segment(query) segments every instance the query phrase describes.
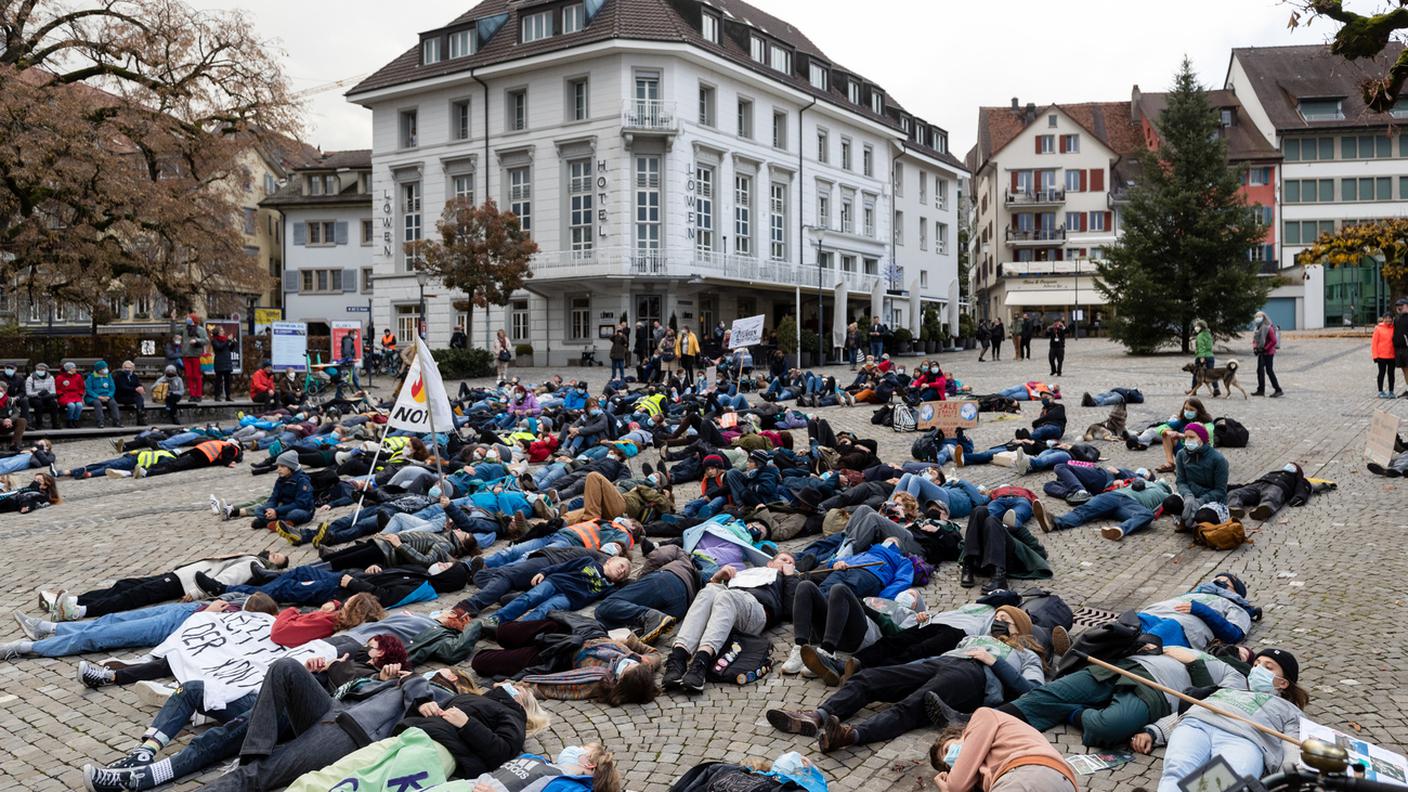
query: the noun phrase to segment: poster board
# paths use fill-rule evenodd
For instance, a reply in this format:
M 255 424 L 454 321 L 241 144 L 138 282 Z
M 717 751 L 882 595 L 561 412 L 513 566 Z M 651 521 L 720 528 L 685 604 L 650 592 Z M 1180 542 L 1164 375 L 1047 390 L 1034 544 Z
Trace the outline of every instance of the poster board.
M 354 334 L 355 350 L 354 360 L 358 365 L 363 361 L 363 355 L 365 334 L 362 330 L 362 322 L 352 321 L 332 321 L 330 328 L 330 361 L 341 361 L 341 346 L 343 337 L 350 334 Z
M 279 322 L 283 320 L 283 311 L 279 308 L 254 308 L 254 331 L 257 335 L 269 331 L 274 323 Z
M 298 322 L 280 322 L 271 324 L 272 338 L 271 360 L 275 369 L 280 371 L 288 369 L 303 372 L 306 368 L 306 361 L 308 337 L 307 323 Z
M 1377 410 L 1371 419 L 1365 451 L 1365 455 L 1370 461 L 1382 466 L 1387 466 L 1393 458 L 1395 445 L 1401 420 L 1397 416 L 1382 410 Z
M 765 315 L 757 315 L 750 317 L 735 319 L 731 327 L 729 349 L 735 349 L 761 344 Z
M 917 418 L 916 428 L 919 432 L 938 427 L 947 435 L 952 435 L 957 428 L 972 429 L 978 427 L 979 413 L 979 403 L 975 400 L 949 400 L 925 402 L 916 408 Z
M 242 374 L 241 347 L 242 323 L 237 320 L 209 320 L 204 323 L 213 341 L 215 334 L 211 328 L 218 328 L 223 329 L 224 333 L 231 338 L 232 344 L 230 354 L 233 374 Z M 214 374 L 214 353 L 212 344 L 201 357 L 201 364 L 202 372 L 206 374 Z
M 1408 787 L 1408 759 L 1401 755 L 1369 743 L 1359 738 L 1319 724 L 1302 717 L 1299 726 L 1299 736 L 1303 739 L 1313 738 L 1338 746 L 1347 752 L 1350 766 L 1359 770 L 1351 770 L 1352 775 L 1376 782 Z

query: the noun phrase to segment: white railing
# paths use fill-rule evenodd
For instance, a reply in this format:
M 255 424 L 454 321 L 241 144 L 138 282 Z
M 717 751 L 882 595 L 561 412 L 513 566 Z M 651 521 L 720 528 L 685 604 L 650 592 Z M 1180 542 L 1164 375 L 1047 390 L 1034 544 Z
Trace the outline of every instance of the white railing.
M 701 250 L 610 248 L 585 251 L 542 251 L 533 258 L 531 269 L 537 281 L 602 277 L 645 277 L 702 278 L 781 286 L 815 287 L 817 282 L 816 264 L 798 265 L 788 261 L 775 261 L 766 258 Z M 870 293 L 880 276 L 858 272 L 837 271 L 832 268 L 823 271 L 822 282 L 828 290 L 839 280 L 845 280 L 849 291 Z
M 653 100 L 626 99 L 622 101 L 621 122 L 623 129 L 662 132 L 677 132 L 679 128 L 679 121 L 676 111 L 676 103 Z

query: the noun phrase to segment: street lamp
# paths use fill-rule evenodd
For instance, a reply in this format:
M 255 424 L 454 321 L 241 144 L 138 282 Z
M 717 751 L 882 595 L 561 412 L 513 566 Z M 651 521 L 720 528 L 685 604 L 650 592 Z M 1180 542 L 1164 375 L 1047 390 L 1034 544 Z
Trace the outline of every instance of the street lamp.
M 817 330 L 818 352 L 820 359 L 820 364 L 824 365 L 826 358 L 824 351 L 825 347 L 822 342 L 823 336 L 823 316 L 824 312 L 823 299 L 823 278 L 822 245 L 825 229 L 817 226 L 807 226 L 806 231 L 816 249 L 817 283 Z
M 425 287 L 430 279 L 429 273 L 424 268 L 417 268 L 416 273 L 416 279 L 419 289 L 419 309 L 418 326 L 416 332 L 417 336 L 424 339 L 427 333 L 428 325 L 426 318 Z

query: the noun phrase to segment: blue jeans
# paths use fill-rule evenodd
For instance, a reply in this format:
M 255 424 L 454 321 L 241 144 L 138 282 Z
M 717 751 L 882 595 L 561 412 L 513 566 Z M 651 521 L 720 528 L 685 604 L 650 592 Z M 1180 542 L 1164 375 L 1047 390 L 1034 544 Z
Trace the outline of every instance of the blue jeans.
M 1111 482 L 1111 475 L 1101 467 L 1078 466 L 1066 463 L 1056 465 L 1054 470 L 1055 480 L 1047 482 L 1043 488 L 1046 493 L 1055 497 L 1065 498 L 1074 493 L 1083 490 L 1089 493 L 1101 493 Z
M 227 704 L 225 708 L 216 710 L 207 710 L 204 705 L 204 683 L 200 680 L 193 680 L 178 686 L 174 694 L 169 697 L 153 720 L 149 733 L 154 733 L 162 742 L 167 744 L 189 725 L 193 715 L 197 713 L 208 715 L 220 722 L 224 723 L 244 714 L 253 707 L 258 695 L 257 691 L 249 693 Z
M 988 511 L 989 515 L 1001 520 L 1005 513 L 1010 510 L 1015 513 L 1018 526 L 1024 524 L 1033 516 L 1033 508 L 1030 501 L 1023 497 L 1013 495 L 993 499 L 988 504 Z
M 998 395 L 1020 401 L 1026 401 L 1030 400 L 1030 396 L 1025 385 L 1017 385 L 999 391 Z
M 496 617 L 501 623 L 516 620 L 523 616 L 528 621 L 540 620 L 546 617 L 547 613 L 554 610 L 568 610 L 571 603 L 567 596 L 559 593 L 551 582 L 543 582 L 517 597 L 498 611 Z
M 72 477 L 76 479 L 83 479 L 85 472 L 94 476 L 104 474 L 108 469 L 130 471 L 136 468 L 137 456 L 128 454 L 107 461 L 91 464 L 81 468 L 73 468 Z
M 291 569 L 274 580 L 260 586 L 232 585 L 226 589 L 231 592 L 250 594 L 262 591 L 277 602 L 301 605 L 320 605 L 332 599 L 339 589 L 343 573 L 319 567 L 303 566 Z
M 1067 451 L 1056 449 L 1049 449 L 1029 458 L 1030 462 L 1030 471 L 1041 471 L 1053 469 L 1057 464 L 1070 461 L 1072 457 Z
M 484 557 L 485 568 L 495 568 L 519 561 L 534 551 L 548 547 L 557 546 L 565 546 L 572 544 L 572 540 L 565 536 L 555 533 L 545 537 L 518 542 L 493 554 Z
M 694 499 L 686 503 L 682 511 L 683 516 L 692 520 L 707 520 L 723 509 L 727 504 L 727 499 L 721 495 L 710 499 L 702 497 Z
M 565 464 L 560 462 L 554 462 L 532 473 L 535 486 L 541 491 L 551 488 L 552 484 L 567 475 L 567 470 Z
M 1036 441 L 1059 440 L 1063 433 L 1062 429 L 1053 425 L 1048 424 L 1033 428 L 1030 432 L 1031 439 Z
M 870 355 L 874 357 L 878 363 L 883 353 L 884 347 L 883 340 L 871 340 L 869 343 L 869 349 Z
M 717 403 L 721 406 L 728 407 L 737 410 L 747 409 L 749 406 L 745 396 L 740 394 L 734 395 L 720 394 L 716 394 Z
M 78 421 L 81 417 L 84 404 L 80 401 L 63 405 L 67 419 L 71 421 Z
M 1112 518 L 1120 520 L 1120 530 L 1126 536 L 1148 527 L 1154 519 L 1154 512 L 1131 498 L 1112 491 L 1097 494 L 1088 501 L 1077 506 L 1069 512 L 1054 518 L 1052 526 L 1054 530 L 1061 530 L 1075 527 L 1101 518 Z
M 611 371 L 610 376 L 613 381 L 617 381 L 624 382 L 626 375 L 625 359 L 611 358 Z
M 171 436 L 157 443 L 159 448 L 170 451 L 174 451 L 193 444 L 204 437 L 201 433 L 187 431 L 179 433 Z
M 109 614 L 90 622 L 67 622 L 59 623 L 53 636 L 33 643 L 33 653 L 46 657 L 58 657 L 124 648 L 155 646 L 164 640 L 200 607 L 201 603 L 177 603 Z
M 1095 394 L 1092 398 L 1096 406 L 1112 406 L 1125 403 L 1125 399 L 1121 394 L 1111 391 Z
M 948 497 L 948 503 L 950 511 L 950 517 L 955 519 L 969 516 L 976 507 L 987 504 L 989 500 L 987 496 L 979 491 L 977 486 L 965 480 L 950 480 L 945 483 L 944 488 Z
M 954 459 L 954 446 L 961 445 L 965 454 L 965 464 L 966 462 L 966 455 L 974 450 L 971 439 L 965 436 L 958 436 L 960 437 L 946 439 L 937 452 L 935 460 L 936 465 L 943 465 Z
M 895 488 L 895 492 L 905 492 L 915 497 L 921 506 L 931 501 L 939 501 L 950 508 L 948 494 L 943 487 L 919 474 L 904 473 Z
M 965 450 L 964 466 L 983 464 L 991 464 L 994 454 L 1008 450 L 1005 445 L 998 445 L 990 448 L 984 451 L 971 451 Z
M 672 573 L 663 571 L 645 576 L 613 593 L 596 606 L 595 619 L 608 629 L 637 625 L 642 617 L 653 611 L 665 613 L 676 618 L 683 618 L 689 606 L 688 593 L 684 581 Z
M 1260 778 L 1265 771 L 1263 754 L 1257 743 L 1198 720 L 1184 719 L 1176 726 L 1170 735 L 1165 753 L 1163 769 L 1157 792 L 1179 792 L 1178 782 L 1216 756 L 1225 759 L 1239 777 Z

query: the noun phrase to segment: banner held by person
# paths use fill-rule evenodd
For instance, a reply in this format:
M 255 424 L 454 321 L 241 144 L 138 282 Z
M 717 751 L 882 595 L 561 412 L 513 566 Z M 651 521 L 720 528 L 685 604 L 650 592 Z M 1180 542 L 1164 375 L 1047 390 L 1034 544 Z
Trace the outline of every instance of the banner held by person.
M 387 426 L 417 433 L 453 431 L 453 422 L 451 408 L 442 379 L 432 355 L 423 339 L 417 338 L 415 342 L 413 360 L 389 417 Z
M 729 348 L 734 349 L 756 345 L 762 342 L 764 315 L 758 315 L 749 317 L 736 319 L 731 325 Z

